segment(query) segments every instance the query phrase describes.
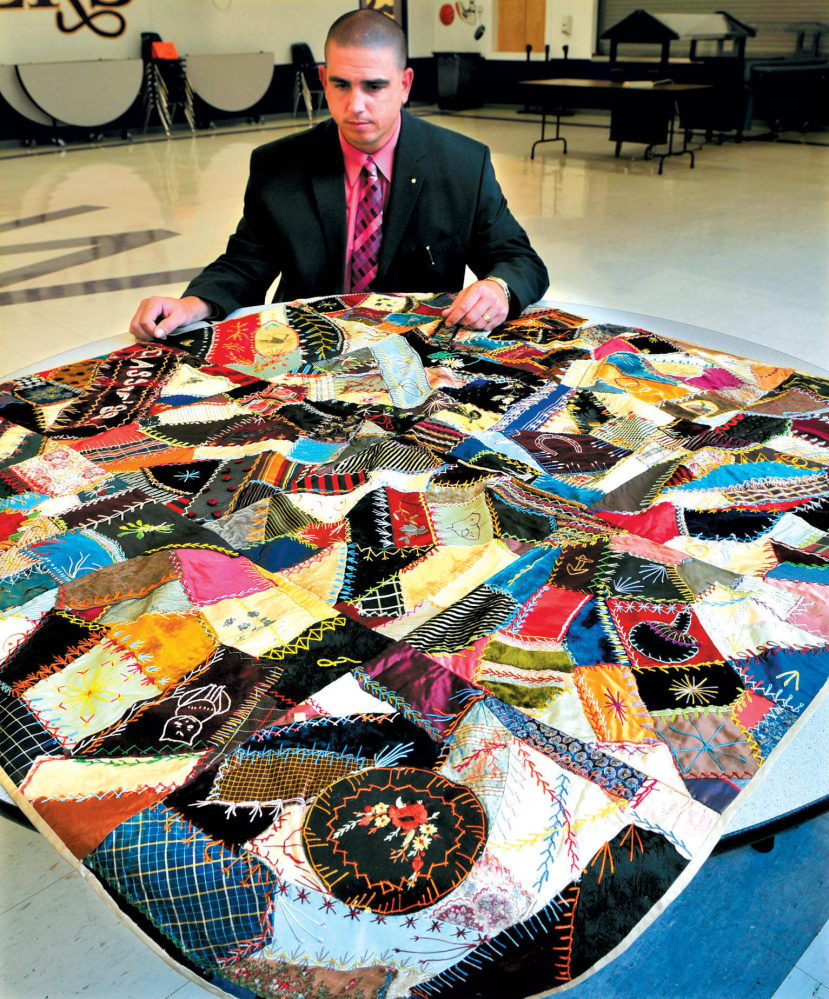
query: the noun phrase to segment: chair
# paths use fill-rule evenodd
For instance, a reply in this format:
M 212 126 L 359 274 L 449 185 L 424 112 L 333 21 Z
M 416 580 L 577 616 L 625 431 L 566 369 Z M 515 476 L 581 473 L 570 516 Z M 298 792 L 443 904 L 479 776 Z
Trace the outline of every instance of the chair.
M 310 48 L 306 43 L 296 43 L 291 45 L 292 63 L 295 69 L 295 74 L 293 96 L 293 116 L 295 118 L 301 95 L 304 101 L 309 120 L 313 122 L 314 104 L 314 95 L 318 96 L 317 110 L 321 109 L 325 97 L 323 88 L 318 76 L 317 65 Z

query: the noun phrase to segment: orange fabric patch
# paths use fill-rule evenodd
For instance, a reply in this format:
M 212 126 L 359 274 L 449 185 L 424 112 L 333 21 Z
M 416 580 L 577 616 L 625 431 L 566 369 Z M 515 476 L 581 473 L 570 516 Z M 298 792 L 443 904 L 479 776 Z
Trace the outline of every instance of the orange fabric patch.
M 163 688 L 179 681 L 207 659 L 217 646 L 208 636 L 196 616 L 177 614 L 146 614 L 134 621 L 114 626 L 108 632 L 108 637 L 131 653 L 139 663 L 142 670 L 154 683 Z
M 158 801 L 170 791 L 164 790 L 147 789 L 137 792 L 118 792 L 99 798 L 94 796 L 78 800 L 35 799 L 32 803 L 35 809 L 60 838 L 73 855 L 81 859 L 102 842 L 122 822 Z
M 600 664 L 576 667 L 573 674 L 587 718 L 600 741 L 640 743 L 654 738 L 654 723 L 640 697 L 633 673 L 627 666 L 611 664 Z

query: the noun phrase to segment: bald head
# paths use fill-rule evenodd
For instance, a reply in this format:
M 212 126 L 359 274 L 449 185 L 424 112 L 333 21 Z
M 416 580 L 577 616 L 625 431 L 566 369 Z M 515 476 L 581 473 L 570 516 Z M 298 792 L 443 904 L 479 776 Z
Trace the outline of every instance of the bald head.
M 329 30 L 325 45 L 325 54 L 327 62 L 330 45 L 334 44 L 345 48 L 390 49 L 394 54 L 398 67 L 401 71 L 406 67 L 407 51 L 405 34 L 396 21 L 387 15 L 371 9 L 362 9 L 349 12 L 337 19 Z

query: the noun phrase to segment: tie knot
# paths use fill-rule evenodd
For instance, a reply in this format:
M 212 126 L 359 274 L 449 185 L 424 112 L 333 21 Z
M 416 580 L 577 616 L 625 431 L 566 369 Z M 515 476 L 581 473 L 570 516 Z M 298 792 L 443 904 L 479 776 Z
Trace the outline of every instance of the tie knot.
M 363 168 L 369 178 L 373 181 L 377 179 L 378 174 L 377 165 L 370 156 L 366 158 Z

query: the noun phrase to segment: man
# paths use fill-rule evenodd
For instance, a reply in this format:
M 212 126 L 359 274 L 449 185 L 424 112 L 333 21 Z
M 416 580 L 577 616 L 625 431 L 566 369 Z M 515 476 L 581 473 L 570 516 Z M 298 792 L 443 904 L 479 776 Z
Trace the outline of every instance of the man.
M 547 270 L 511 213 L 496 181 L 487 146 L 413 117 L 402 109 L 410 93 L 413 71 L 406 67 L 406 36 L 392 18 L 369 9 L 345 14 L 332 25 L 325 46 L 325 64 L 319 70 L 332 118 L 308 131 L 277 140 L 253 150 L 242 219 L 223 254 L 190 283 L 181 299 L 154 296 L 141 302 L 129 329 L 139 339 L 165 338 L 171 330 L 207 318 L 221 319 L 236 308 L 263 303 L 272 281 L 281 274 L 275 301 L 357 291 L 414 292 L 453 290 L 462 286 L 465 265 L 481 278 L 464 289 L 444 313 L 446 322 L 488 331 L 544 295 L 548 281 Z

